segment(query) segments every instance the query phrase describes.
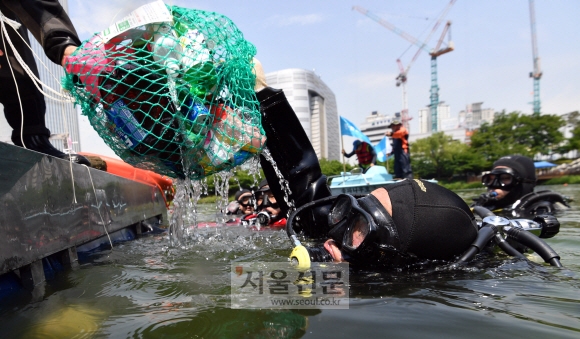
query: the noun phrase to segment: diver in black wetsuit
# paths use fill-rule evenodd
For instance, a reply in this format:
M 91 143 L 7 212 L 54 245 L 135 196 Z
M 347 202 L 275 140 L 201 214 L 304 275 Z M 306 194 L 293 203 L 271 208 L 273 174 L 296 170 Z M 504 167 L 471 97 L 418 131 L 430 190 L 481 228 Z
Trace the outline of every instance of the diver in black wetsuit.
M 266 86 L 263 76 L 257 71 L 256 94 L 261 106 L 263 128 L 267 136 L 266 146 L 276 165 L 276 170 L 262 153 L 260 161 L 271 190 L 284 216 L 289 215 L 286 227 L 287 233 L 296 246 L 290 258 L 298 262 L 298 266 L 307 267 L 314 261 L 345 261 L 360 267 L 399 268 L 434 260 L 451 261 L 458 257 L 457 263 L 467 262 L 496 236 L 502 226 L 495 220 L 490 220 L 479 227 L 467 204 L 457 195 L 444 187 L 421 180 L 407 179 L 378 189 L 365 196 L 353 196 L 346 194 L 332 196 L 311 143 L 283 92 Z M 555 265 L 559 264 L 557 254 L 539 238 L 532 234 L 535 239 L 529 242 L 536 248 L 545 247 L 541 258 Z M 297 232 L 320 244 L 307 248 L 301 245 L 297 237 Z M 514 230 L 514 239 L 519 239 L 520 233 L 527 236 L 529 232 Z M 516 255 L 512 247 L 509 254 Z
M 503 156 L 495 162 L 491 171 L 482 176 L 482 184 L 488 188 L 488 191 L 477 198 L 471 206 L 482 206 L 490 210 L 514 217 L 529 217 L 534 215 L 551 213 L 568 207 L 567 199 L 560 194 L 549 190 L 534 192 L 534 188 L 536 185 L 536 177 L 534 163 L 532 159 L 524 156 L 516 155 Z
M 355 199 L 348 195 L 332 197 L 314 150 L 299 121 L 285 97 L 283 91 L 265 87 L 256 93 L 262 108 L 262 123 L 268 138 L 266 144 L 281 173 L 287 181 L 291 192 L 288 201 L 294 203 L 299 210 L 294 227 L 311 237 L 327 240 L 325 246 L 326 256 L 335 255 L 337 260 L 341 258 L 353 262 L 362 260 L 369 261 L 374 259 L 391 263 L 402 263 L 409 259 L 450 259 L 466 250 L 477 236 L 477 226 L 474 217 L 466 203 L 454 193 L 440 186 L 420 180 L 407 180 L 378 189 L 367 196 Z M 346 230 L 344 226 L 363 220 L 372 228 L 369 235 L 358 248 L 348 251 L 342 240 Z M 284 199 L 284 194 L 272 165 L 262 155 L 261 164 L 272 191 L 284 215 L 291 209 Z M 344 220 L 336 220 L 336 224 L 329 224 L 329 214 L 332 206 L 344 208 Z

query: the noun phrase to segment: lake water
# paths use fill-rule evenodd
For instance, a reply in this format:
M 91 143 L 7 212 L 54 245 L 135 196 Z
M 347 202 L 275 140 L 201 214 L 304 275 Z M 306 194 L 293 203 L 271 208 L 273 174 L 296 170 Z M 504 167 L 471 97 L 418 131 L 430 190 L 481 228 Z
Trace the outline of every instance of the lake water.
M 267 231 L 255 232 L 239 228 L 203 230 L 191 245 L 181 248 L 169 248 L 166 235 L 150 236 L 115 246 L 113 250 L 94 255 L 77 270 L 59 274 L 47 284 L 44 298 L 39 302 L 31 302 L 28 292 L 20 292 L 2 301 L 0 308 L 0 332 L 2 338 L 324 338 L 418 338 L 431 337 L 454 338 L 580 338 L 580 185 L 547 187 L 575 199 L 572 209 L 557 217 L 562 225 L 559 235 L 546 241 L 560 254 L 565 270 L 541 264 L 539 257 L 532 257 L 536 262 L 519 261 L 503 256 L 482 259 L 470 264 L 467 270 L 443 273 L 366 273 L 350 275 L 350 308 L 346 310 L 238 310 L 229 308 L 230 279 L 229 274 L 231 261 L 286 261 L 291 246 L 284 231 Z M 465 200 L 482 192 L 473 190 L 458 192 Z M 214 206 L 203 206 L 205 220 L 210 220 Z

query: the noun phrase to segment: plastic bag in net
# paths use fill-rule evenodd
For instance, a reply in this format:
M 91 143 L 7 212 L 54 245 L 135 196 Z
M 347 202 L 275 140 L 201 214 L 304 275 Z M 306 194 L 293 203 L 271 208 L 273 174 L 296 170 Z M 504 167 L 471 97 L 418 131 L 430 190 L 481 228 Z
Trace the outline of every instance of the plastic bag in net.
M 261 151 L 266 140 L 260 122 L 259 104 L 254 91 L 253 57 L 256 52 L 255 47 L 244 39 L 242 34 L 229 18 L 216 13 L 165 5 L 158 1 L 145 8 L 150 20 L 158 20 L 144 24 L 131 16 L 84 42 L 67 61 L 64 87 L 70 91 L 93 127 L 109 147 L 125 161 L 138 167 L 175 177 L 198 179 L 219 171 L 230 169 L 241 164 Z

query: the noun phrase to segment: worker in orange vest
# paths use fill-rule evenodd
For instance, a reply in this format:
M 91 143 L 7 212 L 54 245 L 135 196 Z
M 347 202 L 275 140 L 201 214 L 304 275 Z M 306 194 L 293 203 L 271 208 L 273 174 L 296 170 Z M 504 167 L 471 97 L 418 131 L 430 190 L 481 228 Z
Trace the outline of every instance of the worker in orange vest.
M 392 130 L 385 133 L 386 136 L 392 138 L 392 152 L 387 153 L 387 157 L 394 153 L 394 168 L 395 178 L 400 179 L 406 179 L 404 178 L 412 179 L 413 177 L 410 161 L 409 143 L 408 142 L 409 133 L 399 120 L 393 120 L 389 126 Z

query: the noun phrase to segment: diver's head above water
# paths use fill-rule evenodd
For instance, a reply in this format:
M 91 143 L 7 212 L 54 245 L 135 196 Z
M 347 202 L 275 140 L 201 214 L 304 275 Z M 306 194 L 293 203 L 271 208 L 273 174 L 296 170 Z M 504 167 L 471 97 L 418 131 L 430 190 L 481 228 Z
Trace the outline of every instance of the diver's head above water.
M 526 194 L 533 192 L 536 182 L 536 177 L 534 163 L 532 159 L 524 156 L 514 155 L 502 157 L 495 162 L 491 171 L 482 176 L 482 184 L 488 188 L 488 192 L 495 196 L 492 202 L 495 208 L 501 208 L 512 204 Z
M 304 205 L 291 215 L 289 224 L 301 224 L 310 214 L 309 209 L 318 208 L 323 205 L 330 205 L 327 222 L 317 221 L 318 225 L 327 229 L 323 249 L 319 247 L 314 251 L 320 257 L 337 261 L 345 261 L 362 266 L 397 266 L 410 260 L 437 259 L 449 260 L 465 251 L 477 236 L 477 225 L 474 217 L 466 203 L 454 193 L 438 185 L 420 180 L 405 180 L 398 183 L 388 185 L 358 199 L 346 194 L 323 199 Z M 315 261 L 319 258 L 311 258 Z
M 273 193 L 266 179 L 263 179 L 260 184 L 256 194 L 257 204 L 257 212 L 267 212 L 273 216 L 278 216 L 281 214 L 281 210 Z

